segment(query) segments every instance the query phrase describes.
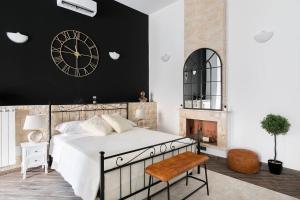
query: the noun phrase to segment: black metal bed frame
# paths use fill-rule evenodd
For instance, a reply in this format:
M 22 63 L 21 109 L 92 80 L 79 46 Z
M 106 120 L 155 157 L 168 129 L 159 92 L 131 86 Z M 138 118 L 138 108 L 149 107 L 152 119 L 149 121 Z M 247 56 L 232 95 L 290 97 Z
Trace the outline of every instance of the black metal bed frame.
M 168 155 L 173 156 L 183 151 L 187 151 L 196 152 L 200 155 L 200 141 L 199 136 L 195 141 L 195 138 L 182 137 L 177 139 L 153 145 L 124 152 L 118 154 L 105 156 L 105 152 L 99 152 L 100 160 L 100 180 L 99 189 L 97 195 L 101 200 L 105 200 L 105 175 L 109 173 L 119 171 L 119 185 L 120 189 L 119 194 L 119 200 L 126 199 L 146 190 L 147 189 L 162 182 L 158 180 L 154 181 L 152 177 L 151 184 L 146 184 L 146 177 L 145 170 L 147 162 L 153 164 L 155 158 L 160 158 L 160 160 L 164 160 Z M 82 109 L 73 108 L 68 110 L 64 110 L 52 111 L 51 105 L 49 105 L 49 143 L 52 137 L 51 130 L 51 123 L 52 113 L 77 112 L 93 111 L 116 110 L 126 110 L 126 114 L 128 119 L 128 103 L 118 103 L 121 104 L 125 104 L 125 107 L 117 107 L 105 108 L 105 107 L 98 109 L 82 110 L 83 105 L 77 107 Z M 143 185 L 139 188 L 133 191 L 132 184 L 132 173 L 133 175 L 132 166 L 142 163 L 144 167 L 143 180 Z M 129 167 L 129 194 L 123 195 L 122 188 L 122 178 L 125 174 L 122 174 L 122 170 Z M 105 169 L 105 161 L 110 160 L 111 158 L 115 165 L 109 169 Z M 167 187 L 164 187 L 150 196 L 153 196 L 167 189 Z M 171 183 L 168 187 L 186 178 L 185 176 L 178 180 Z M 49 158 L 49 166 L 51 165 L 52 161 L 51 155 Z M 200 166 L 198 166 L 198 173 L 200 173 Z M 126 155 L 128 158 L 124 159 Z
M 150 161 L 150 165 L 154 163 L 154 159 L 160 157 L 163 161 L 168 154 L 173 156 L 180 153 L 181 150 L 189 151 L 194 152 L 200 153 L 199 142 L 187 137 L 177 139 L 145 147 L 105 157 L 105 152 L 100 152 L 100 185 L 99 190 L 97 195 L 101 200 L 105 200 L 105 174 L 115 171 L 119 171 L 120 176 L 119 185 L 120 189 L 119 194 L 119 200 L 126 199 L 135 195 L 157 184 L 162 182 L 158 180 L 154 181 L 152 180 L 152 184 L 146 184 L 146 177 L 145 170 L 147 161 Z M 144 167 L 143 186 L 135 191 L 132 190 L 132 166 L 142 163 Z M 122 169 L 127 168 L 125 167 L 129 168 L 129 193 L 123 196 L 122 191 L 122 175 Z M 105 169 L 105 161 L 109 159 L 114 159 L 115 163 L 115 167 L 109 169 Z M 166 187 L 150 195 L 153 196 L 168 188 Z M 176 181 L 169 185 L 172 185 L 182 180 L 187 177 L 184 177 Z M 133 155 L 125 161 L 124 156 Z M 144 155 L 148 153 L 148 157 Z M 200 169 L 198 166 L 198 174 Z

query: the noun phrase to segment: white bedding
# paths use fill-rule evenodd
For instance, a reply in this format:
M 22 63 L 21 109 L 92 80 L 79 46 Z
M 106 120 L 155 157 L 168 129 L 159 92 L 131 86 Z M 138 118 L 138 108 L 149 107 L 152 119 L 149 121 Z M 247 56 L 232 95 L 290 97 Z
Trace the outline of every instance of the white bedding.
M 72 185 L 75 194 L 85 200 L 95 200 L 99 186 L 100 178 L 100 173 L 99 152 L 104 151 L 106 156 L 128 151 L 172 140 L 179 138 L 179 136 L 139 128 L 135 128 L 127 132 L 119 134 L 114 134 L 104 137 L 96 136 L 92 136 L 85 133 L 78 133 L 70 135 L 57 135 L 52 138 L 50 146 L 50 153 L 53 158 L 52 168 L 59 172 L 67 182 Z M 105 174 L 105 200 L 118 199 L 120 191 L 119 183 L 120 171 L 113 171 L 113 172 Z M 144 185 L 143 175 L 143 163 L 132 167 L 133 174 L 132 179 L 133 184 L 131 189 L 139 188 Z M 122 194 L 123 196 L 129 193 L 129 176 L 125 175 L 129 173 L 125 168 L 122 172 Z M 115 166 L 115 158 L 112 160 L 105 160 L 105 169 L 109 169 Z M 129 155 L 126 159 L 124 156 L 124 162 L 133 156 Z M 141 197 L 136 196 L 130 199 L 140 199 Z M 150 156 L 148 154 L 144 156 Z

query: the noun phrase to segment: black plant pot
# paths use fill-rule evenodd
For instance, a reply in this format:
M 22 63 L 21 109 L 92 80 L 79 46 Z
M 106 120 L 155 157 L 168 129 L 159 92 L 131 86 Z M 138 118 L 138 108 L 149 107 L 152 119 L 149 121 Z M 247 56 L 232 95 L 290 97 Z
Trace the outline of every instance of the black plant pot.
M 281 161 L 273 160 L 268 160 L 268 164 L 269 170 L 272 174 L 280 175 L 282 171 L 282 163 Z

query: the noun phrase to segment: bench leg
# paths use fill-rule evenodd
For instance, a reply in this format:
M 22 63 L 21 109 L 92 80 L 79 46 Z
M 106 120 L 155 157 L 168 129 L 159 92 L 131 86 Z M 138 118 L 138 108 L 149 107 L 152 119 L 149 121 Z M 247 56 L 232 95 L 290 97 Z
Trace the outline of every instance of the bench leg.
M 148 194 L 147 199 L 150 200 L 151 200 L 150 194 L 151 182 L 152 176 L 149 176 L 149 181 L 148 190 Z
M 170 200 L 170 186 L 168 181 L 167 184 L 167 190 L 168 196 L 168 200 Z
M 186 172 L 186 186 L 188 186 L 188 172 Z
M 206 185 L 207 193 L 208 197 L 209 195 L 209 190 L 208 181 L 207 172 L 207 168 L 206 163 L 204 164 L 205 172 Z

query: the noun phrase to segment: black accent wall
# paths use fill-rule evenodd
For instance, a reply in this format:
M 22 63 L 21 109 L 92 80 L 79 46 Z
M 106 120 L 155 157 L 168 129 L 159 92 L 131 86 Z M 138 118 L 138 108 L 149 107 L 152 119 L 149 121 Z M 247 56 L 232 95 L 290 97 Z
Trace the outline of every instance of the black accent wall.
M 0 105 L 39 105 L 51 103 L 56 104 L 92 103 L 92 96 L 97 96 L 98 102 L 119 102 L 136 101 L 141 90 L 148 92 L 149 88 L 148 25 L 148 16 L 144 14 L 129 8 L 112 0 L 98 0 L 98 14 L 93 18 L 58 7 L 55 0 L 10 0 L 1 2 L 0 39 Z M 92 74 L 84 78 L 78 78 L 67 76 L 56 67 L 51 58 L 50 49 L 52 40 L 60 31 L 74 29 L 89 35 L 98 47 L 100 58 L 98 67 Z M 6 37 L 6 32 L 20 32 L 30 37 L 26 44 L 15 44 Z M 121 54 L 120 60 L 114 61 L 108 55 L 108 51 L 115 51 Z

